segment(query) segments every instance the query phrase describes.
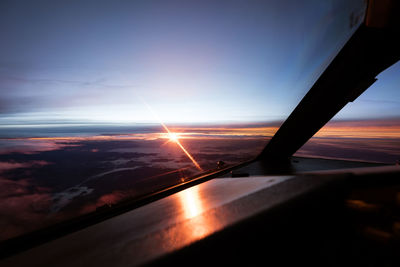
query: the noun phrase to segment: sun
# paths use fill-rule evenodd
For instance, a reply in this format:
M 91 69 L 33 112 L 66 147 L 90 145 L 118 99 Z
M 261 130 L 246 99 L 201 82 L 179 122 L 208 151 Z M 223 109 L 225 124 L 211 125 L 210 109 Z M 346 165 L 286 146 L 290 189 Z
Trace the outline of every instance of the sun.
M 177 134 L 172 132 L 169 132 L 169 140 L 176 143 L 179 141 L 179 138 Z

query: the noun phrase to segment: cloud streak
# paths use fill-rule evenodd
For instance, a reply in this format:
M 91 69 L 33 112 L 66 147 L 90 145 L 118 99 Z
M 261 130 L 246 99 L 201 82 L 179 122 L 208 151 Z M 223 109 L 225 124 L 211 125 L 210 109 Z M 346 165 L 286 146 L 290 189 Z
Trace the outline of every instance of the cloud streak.
M 400 118 L 391 118 L 393 119 L 379 120 L 364 120 L 342 121 L 334 121 L 330 122 L 321 129 L 313 138 L 362 138 L 366 139 L 370 138 L 391 139 L 400 139 Z

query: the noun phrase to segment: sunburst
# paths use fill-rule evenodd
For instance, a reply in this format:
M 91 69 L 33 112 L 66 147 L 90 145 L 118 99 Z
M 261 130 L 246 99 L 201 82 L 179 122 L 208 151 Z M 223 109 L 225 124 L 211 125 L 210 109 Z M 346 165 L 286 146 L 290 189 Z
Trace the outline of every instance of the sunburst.
M 180 141 L 179 139 L 179 135 L 177 133 L 171 132 L 167 126 L 163 123 L 159 117 L 147 103 L 142 99 L 143 102 L 154 116 L 155 117 L 157 118 L 159 122 L 165 130 L 168 135 L 169 141 L 176 143 L 191 161 L 192 161 L 196 168 L 200 170 L 200 171 L 204 171 L 203 170 L 198 163 L 193 157 L 184 147 Z

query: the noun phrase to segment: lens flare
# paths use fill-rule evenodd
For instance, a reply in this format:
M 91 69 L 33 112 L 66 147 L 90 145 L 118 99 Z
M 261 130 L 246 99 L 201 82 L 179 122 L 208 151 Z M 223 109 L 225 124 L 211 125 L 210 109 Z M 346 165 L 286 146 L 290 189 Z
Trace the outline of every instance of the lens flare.
M 166 131 L 168 134 L 170 138 L 170 140 L 175 142 L 182 150 L 193 163 L 196 167 L 198 169 L 201 171 L 203 171 L 203 170 L 197 162 L 191 155 L 184 147 L 179 140 L 176 134 L 171 132 L 168 128 L 164 123 L 160 121 L 160 123 Z
M 191 161 L 192 161 L 196 168 L 200 170 L 200 171 L 204 171 L 197 162 L 192 156 L 184 147 L 181 143 L 177 134 L 170 131 L 167 126 L 163 123 L 159 117 L 147 103 L 142 99 L 142 101 L 153 115 L 159 122 L 165 130 L 167 133 L 170 141 L 172 141 L 177 144 Z

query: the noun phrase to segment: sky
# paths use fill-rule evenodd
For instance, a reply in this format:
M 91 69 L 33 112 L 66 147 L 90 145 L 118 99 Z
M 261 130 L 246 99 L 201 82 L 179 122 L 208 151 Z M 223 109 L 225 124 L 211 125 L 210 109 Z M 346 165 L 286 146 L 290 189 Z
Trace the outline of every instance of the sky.
M 222 159 L 226 162 L 240 162 L 257 154 L 299 102 L 361 23 L 365 12 L 365 0 L 178 0 L 0 0 L 0 154 L 0 184 L 7 198 L 0 202 L 3 210 L 23 219 L 29 218 L 28 228 L 35 225 L 29 214 L 37 215 L 36 204 L 55 202 L 46 187 L 36 187 L 29 176 L 35 168 L 43 168 L 50 184 L 71 183 L 83 177 L 85 181 L 122 171 L 143 171 L 142 176 L 153 178 L 154 168 L 168 168 L 181 170 L 188 163 L 183 152 L 178 157 L 170 151 L 189 151 L 204 170 Z M 400 62 L 378 76 L 378 81 L 354 102 L 349 104 L 308 143 L 298 151 L 299 155 L 393 162 L 398 159 L 400 130 Z M 186 147 L 179 147 L 168 141 L 169 136 L 163 128 L 146 124 L 164 122 Z M 69 198 L 68 191 L 77 196 L 91 193 L 93 188 L 68 186 L 60 194 Z M 27 173 L 16 170 L 21 179 L 7 179 L 1 171 L 28 168 Z M 115 196 L 114 192 L 97 198 L 99 205 L 105 205 L 103 199 Z M 111 179 L 113 185 L 105 189 L 121 188 L 126 185 Z M 105 172 L 87 177 L 87 170 L 101 171 L 106 166 Z M 71 161 L 65 159 L 75 160 L 83 171 L 70 167 Z M 119 175 L 120 179 L 129 179 L 138 175 Z M 52 169 L 61 170 L 60 175 L 53 175 Z M 43 216 L 35 220 L 43 227 Z M 139 169 L 140 159 L 147 171 Z M 56 161 L 65 168 L 53 167 Z M 119 126 L 106 128 L 111 122 Z M 111 153 L 125 155 L 117 158 Z M 131 124 L 146 123 L 143 127 Z M 42 172 L 36 176 L 43 180 Z M 106 157 L 113 157 L 107 164 Z M 87 165 L 87 160 L 91 161 L 94 165 Z
M 349 1 L 339 0 L 322 1 L 318 0 L 301 1 L 287 0 L 261 1 L 171 1 L 56 1 L 1 0 L 0 6 L 0 125 L 18 124 L 75 123 L 157 123 L 158 119 L 148 110 L 147 105 L 166 123 L 197 123 L 281 121 L 287 117 L 355 30 L 365 11 L 364 0 Z M 397 64 L 354 103 L 337 115 L 338 119 L 399 117 L 400 103 L 400 66 Z

